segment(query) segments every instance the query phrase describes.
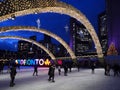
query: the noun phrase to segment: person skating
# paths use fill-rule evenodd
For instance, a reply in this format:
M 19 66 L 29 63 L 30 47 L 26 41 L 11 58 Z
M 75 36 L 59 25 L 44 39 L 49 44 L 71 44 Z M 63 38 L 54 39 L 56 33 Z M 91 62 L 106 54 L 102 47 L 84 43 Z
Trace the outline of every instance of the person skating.
M 55 82 L 54 78 L 55 68 L 55 64 L 51 64 L 53 65 L 50 65 L 48 73 L 49 77 L 48 81 L 50 81 Z
M 10 69 L 10 76 L 11 80 L 10 83 L 10 87 L 12 87 L 16 84 L 14 82 L 17 71 L 16 70 L 16 66 L 14 64 Z
M 36 72 L 36 76 L 38 76 L 38 66 L 36 64 L 34 67 L 33 77 L 34 76 Z
M 58 72 L 60 76 L 61 74 L 61 66 L 59 64 L 58 68 Z
M 68 70 L 68 68 L 66 64 L 64 66 L 64 76 L 67 76 Z
M 94 62 L 93 61 L 91 66 L 92 72 L 93 75 L 95 72 L 96 63 Z

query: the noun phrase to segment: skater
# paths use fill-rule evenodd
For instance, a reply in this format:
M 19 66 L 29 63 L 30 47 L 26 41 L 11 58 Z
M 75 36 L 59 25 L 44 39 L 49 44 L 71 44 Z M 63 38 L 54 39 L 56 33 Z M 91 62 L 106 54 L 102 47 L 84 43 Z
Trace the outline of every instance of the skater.
M 58 69 L 59 75 L 61 75 L 61 66 L 59 64 Z
M 68 68 L 66 64 L 64 66 L 64 76 L 67 76 L 68 70 Z
M 17 66 L 13 65 L 10 70 L 10 76 L 11 80 L 10 83 L 10 87 L 12 87 L 16 84 L 14 82 L 16 74 L 17 74 L 16 67 Z
M 33 77 L 34 76 L 36 72 L 36 76 L 38 76 L 38 66 L 36 64 L 34 67 Z
M 95 72 L 95 68 L 96 66 L 95 62 L 92 62 L 91 68 L 92 70 L 92 74 L 96 73 Z
M 48 81 L 51 81 L 52 79 L 52 82 L 55 82 L 54 78 L 55 68 L 55 64 L 51 64 L 53 65 L 50 65 L 48 73 L 49 77 Z
M 111 65 L 107 64 L 105 66 L 105 74 L 106 76 L 110 76 L 110 66 Z

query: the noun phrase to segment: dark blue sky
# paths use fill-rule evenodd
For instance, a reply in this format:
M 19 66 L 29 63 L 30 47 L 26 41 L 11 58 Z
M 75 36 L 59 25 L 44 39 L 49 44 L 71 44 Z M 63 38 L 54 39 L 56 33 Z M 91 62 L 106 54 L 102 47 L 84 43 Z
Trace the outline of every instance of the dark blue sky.
M 66 15 L 53 13 L 45 13 L 43 14 L 35 14 L 17 17 L 16 16 L 15 20 L 8 20 L 4 22 L 2 22 L 0 23 L 0 27 L 7 26 L 36 26 L 37 28 L 37 24 L 36 21 L 39 17 L 41 24 L 41 28 L 49 30 L 54 33 L 61 37 L 62 38 L 68 43 L 69 43 L 70 36 L 69 36 L 70 34 L 68 30 L 67 33 L 64 27 L 67 25 L 69 26 L 69 21 L 70 17 Z M 97 32 L 98 30 L 98 24 L 97 19 L 98 21 L 98 15 L 104 11 L 105 11 L 105 0 L 60 0 L 63 1 L 74 6 L 74 7 L 78 9 L 83 13 L 86 15 L 86 16 L 90 21 L 94 27 Z M 9 35 L 22 36 L 26 38 L 28 38 L 33 35 L 36 35 L 38 41 L 44 38 L 43 35 L 43 34 L 32 32 L 24 31 L 20 31 L 22 32 L 9 32 L 0 34 L 1 35 Z M 14 40 L 10 39 L 11 40 L 0 40 L 0 49 L 3 49 L 16 50 L 15 45 L 17 45 L 18 40 Z

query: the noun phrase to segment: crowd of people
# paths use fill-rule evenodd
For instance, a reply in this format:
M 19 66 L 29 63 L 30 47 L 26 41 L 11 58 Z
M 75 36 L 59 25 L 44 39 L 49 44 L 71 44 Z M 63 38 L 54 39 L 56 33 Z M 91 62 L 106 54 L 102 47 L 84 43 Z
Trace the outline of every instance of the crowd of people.
M 3 73 L 4 66 L 4 62 L 2 61 L 0 61 L 0 73 Z
M 104 68 L 105 70 L 105 74 L 106 76 L 110 76 L 111 74 L 111 69 L 113 72 L 114 76 L 119 76 L 120 72 L 120 65 L 116 63 L 112 65 L 106 63 Z
M 48 81 L 51 82 L 55 82 L 55 70 L 57 67 L 58 71 L 58 75 L 59 75 L 63 74 L 61 73 L 62 71 L 61 69 L 63 69 L 63 73 L 64 76 L 68 76 L 68 72 L 72 72 L 72 68 L 77 68 L 78 72 L 81 70 L 79 69 L 84 67 L 82 67 L 82 63 L 78 61 L 79 62 L 63 62 L 62 65 L 57 64 L 55 63 L 51 63 L 48 70 Z M 111 70 L 113 71 L 113 75 L 115 76 L 119 76 L 120 72 L 120 68 L 119 64 L 115 63 L 114 65 L 107 64 L 109 63 L 104 63 L 104 65 L 105 73 L 103 73 L 107 76 L 110 76 L 111 74 Z M 15 84 L 14 79 L 15 81 L 15 77 L 17 73 L 16 67 L 19 67 L 15 64 L 10 65 L 8 64 L 10 76 L 11 81 L 10 79 L 10 87 L 13 87 Z M 95 74 L 95 69 L 98 67 L 96 61 L 91 61 L 90 64 L 89 68 L 91 68 L 91 73 L 94 74 Z M 36 76 L 34 75 L 38 76 L 38 67 L 36 64 L 34 67 L 33 76 Z M 2 73 L 4 68 L 4 64 L 2 61 L 0 64 L 0 72 Z

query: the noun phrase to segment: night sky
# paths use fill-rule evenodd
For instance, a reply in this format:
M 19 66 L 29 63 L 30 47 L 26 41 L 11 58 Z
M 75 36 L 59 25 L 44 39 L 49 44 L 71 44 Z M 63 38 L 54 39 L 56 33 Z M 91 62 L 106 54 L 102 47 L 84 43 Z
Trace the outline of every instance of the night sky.
M 33 26 L 37 27 L 36 19 L 40 19 L 40 28 L 42 28 L 50 31 L 56 34 L 62 38 L 68 43 L 69 43 L 70 39 L 70 34 L 68 29 L 68 32 L 65 28 L 66 24 L 69 28 L 69 21 L 70 17 L 66 15 L 54 13 L 46 13 L 42 14 L 32 14 L 24 16 L 16 17 L 15 20 L 8 20 L 0 23 L 0 27 L 9 26 Z M 98 15 L 104 11 L 105 11 L 105 0 L 60 0 L 72 5 L 86 15 L 86 16 L 90 21 L 94 27 L 97 33 L 98 29 Z M 21 36 L 27 38 L 28 38 L 33 35 L 36 35 L 37 37 L 37 41 L 42 40 L 44 38 L 43 34 L 38 33 L 34 32 L 24 31 L 21 31 L 17 32 L 11 32 L 1 33 L 0 35 L 4 35 Z M 16 51 L 17 49 L 17 44 L 18 40 L 12 39 L 7 39 L 5 40 L 0 40 L 0 49 L 7 50 Z M 53 40 L 51 41 L 54 43 L 58 43 L 57 41 Z

